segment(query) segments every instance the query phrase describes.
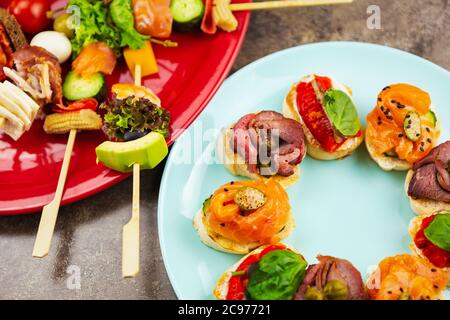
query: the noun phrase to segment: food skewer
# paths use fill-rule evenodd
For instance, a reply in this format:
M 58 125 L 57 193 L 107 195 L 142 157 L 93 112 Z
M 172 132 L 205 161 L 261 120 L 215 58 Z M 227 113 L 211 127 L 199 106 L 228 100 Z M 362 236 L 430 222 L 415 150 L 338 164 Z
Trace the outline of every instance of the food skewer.
M 139 271 L 140 257 L 140 204 L 139 206 L 140 198 L 140 166 L 139 162 L 133 163 L 133 178 L 132 215 L 130 221 L 123 227 L 122 258 L 122 273 L 123 277 L 133 277 L 137 275 Z M 141 86 L 141 65 L 136 63 L 134 78 L 136 86 Z
M 287 0 L 273 1 L 257 2 L 235 3 L 231 3 L 231 0 L 207 0 L 205 13 L 203 17 L 201 29 L 206 33 L 213 34 L 216 32 L 217 27 L 225 31 L 230 32 L 235 31 L 238 26 L 238 22 L 232 13 L 235 11 L 259 10 L 266 9 L 286 8 L 293 7 L 304 7 L 326 5 L 331 5 L 351 3 L 354 1 L 352 0 Z
M 298 7 L 316 6 L 325 5 L 352 3 L 354 0 L 281 0 L 279 1 L 269 1 L 259 2 L 237 3 L 229 4 L 228 8 L 232 11 L 241 11 L 269 9 L 281 8 Z
M 63 162 L 58 181 L 56 192 L 53 200 L 48 205 L 44 206 L 36 238 L 32 255 L 35 257 L 42 258 L 46 256 L 50 250 L 51 240 L 53 235 L 59 209 L 63 194 L 65 183 L 70 162 L 77 131 L 76 129 L 71 129 L 65 151 Z
M 44 130 L 48 133 L 60 134 L 69 131 L 69 135 L 62 166 L 54 198 L 50 203 L 43 208 L 42 214 L 36 238 L 32 255 L 35 257 L 42 258 L 48 255 L 60 205 L 62 198 L 71 157 L 76 137 L 77 130 L 97 130 L 101 128 L 102 122 L 100 116 L 92 110 L 82 109 L 82 110 L 63 113 L 57 113 L 47 116 L 44 125 Z

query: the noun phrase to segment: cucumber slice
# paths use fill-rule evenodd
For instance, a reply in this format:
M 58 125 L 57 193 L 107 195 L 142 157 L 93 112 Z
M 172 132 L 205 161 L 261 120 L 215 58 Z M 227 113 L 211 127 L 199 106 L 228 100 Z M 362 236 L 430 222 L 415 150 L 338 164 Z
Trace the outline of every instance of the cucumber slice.
M 170 7 L 173 18 L 174 24 L 174 28 L 179 31 L 186 32 L 190 31 L 194 29 L 198 28 L 203 17 L 205 7 L 202 0 L 172 0 Z
M 206 213 L 210 205 L 212 196 L 210 196 L 210 197 L 206 199 L 203 203 L 202 210 L 204 216 L 206 216 Z
M 404 128 L 406 135 L 408 139 L 414 142 L 418 140 L 421 136 L 421 124 L 420 115 L 416 112 L 408 112 L 404 120 Z
M 242 210 L 246 211 L 255 210 L 263 206 L 266 202 L 266 196 L 263 192 L 258 189 L 251 187 L 242 187 L 236 192 L 235 197 L 235 202 Z
M 430 110 L 427 114 L 426 116 L 427 116 L 429 120 L 433 123 L 433 127 L 435 127 L 437 122 L 437 118 L 435 113 L 434 112 Z
M 398 158 L 398 154 L 393 150 L 389 151 L 384 153 L 384 154 L 386 157 L 397 158 Z
M 88 98 L 97 98 L 97 96 L 100 100 L 103 98 L 105 89 L 106 89 L 104 77 L 101 73 L 96 73 L 88 77 L 83 77 L 78 75 L 71 71 L 66 77 L 63 86 L 63 96 L 67 99 L 71 101 L 81 100 Z

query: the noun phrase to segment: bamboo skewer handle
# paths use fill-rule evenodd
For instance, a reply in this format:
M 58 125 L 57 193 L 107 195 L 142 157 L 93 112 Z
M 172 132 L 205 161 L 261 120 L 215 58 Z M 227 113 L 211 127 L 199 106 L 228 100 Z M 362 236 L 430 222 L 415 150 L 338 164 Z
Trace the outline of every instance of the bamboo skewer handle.
M 132 207 L 132 214 L 131 219 L 123 228 L 122 255 L 122 277 L 133 277 L 137 275 L 139 271 L 140 257 L 140 165 L 136 162 L 133 166 L 133 184 Z M 141 65 L 135 65 L 135 86 L 141 86 Z
M 49 252 L 59 209 L 63 193 L 74 144 L 77 132 L 77 130 L 73 129 L 70 132 L 66 148 L 62 166 L 59 177 L 56 192 L 53 200 L 43 208 L 40 222 L 32 255 L 40 258 L 45 257 Z
M 277 8 L 300 7 L 315 6 L 326 5 L 341 4 L 350 3 L 354 0 L 281 0 L 279 1 L 270 1 L 258 2 L 238 3 L 234 3 L 229 5 L 229 9 L 232 11 L 244 11 L 251 10 L 272 9 Z
M 140 260 L 139 256 L 140 250 L 140 188 L 140 164 L 133 164 L 133 185 L 132 208 L 132 216 L 130 221 L 123 227 L 123 244 L 122 271 L 123 277 L 133 277 L 137 275 L 139 271 L 139 266 Z

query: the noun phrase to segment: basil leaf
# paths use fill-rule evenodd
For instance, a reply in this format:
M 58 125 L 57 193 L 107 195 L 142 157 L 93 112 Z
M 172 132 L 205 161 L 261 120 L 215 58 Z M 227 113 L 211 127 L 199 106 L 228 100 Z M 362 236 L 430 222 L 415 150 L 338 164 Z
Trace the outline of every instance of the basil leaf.
M 248 299 L 257 300 L 290 300 L 297 290 L 304 276 L 307 265 L 306 261 L 299 255 L 289 250 L 275 250 L 270 252 L 263 257 L 248 270 L 249 278 L 246 294 Z
M 424 231 L 425 236 L 436 246 L 446 251 L 450 251 L 450 212 L 445 214 L 438 214 Z
M 359 131 L 361 126 L 358 116 L 356 108 L 352 100 L 345 92 L 338 90 L 330 89 L 325 92 L 324 99 L 325 110 L 331 122 L 338 132 L 345 136 L 352 136 L 356 135 Z

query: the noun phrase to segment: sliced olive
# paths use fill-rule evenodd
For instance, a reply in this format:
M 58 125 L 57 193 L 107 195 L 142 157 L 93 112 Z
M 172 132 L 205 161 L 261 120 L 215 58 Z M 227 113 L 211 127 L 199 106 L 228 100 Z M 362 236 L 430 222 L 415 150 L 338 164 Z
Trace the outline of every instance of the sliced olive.
M 263 206 L 266 202 L 266 196 L 263 192 L 258 189 L 251 187 L 242 187 L 236 192 L 235 197 L 235 202 L 242 210 L 246 211 L 255 210 Z
M 322 292 L 320 292 L 317 288 L 313 287 L 308 287 L 305 293 L 305 300 L 324 300 L 324 296 Z
M 324 293 L 328 300 L 346 300 L 348 297 L 348 289 L 347 284 L 342 281 L 336 280 L 332 280 L 328 282 L 327 282 L 324 288 Z
M 432 122 L 434 128 L 436 126 L 437 120 L 436 114 L 432 111 L 431 110 L 426 114 L 428 115 L 426 115 L 428 119 Z
M 420 115 L 416 112 L 408 112 L 404 120 L 404 130 L 408 139 L 414 142 L 418 140 L 421 136 L 421 124 Z
M 67 13 L 65 13 L 60 15 L 55 19 L 53 27 L 55 31 L 57 31 L 63 33 L 70 39 L 74 37 L 75 33 L 75 32 L 71 25 L 71 15 Z

